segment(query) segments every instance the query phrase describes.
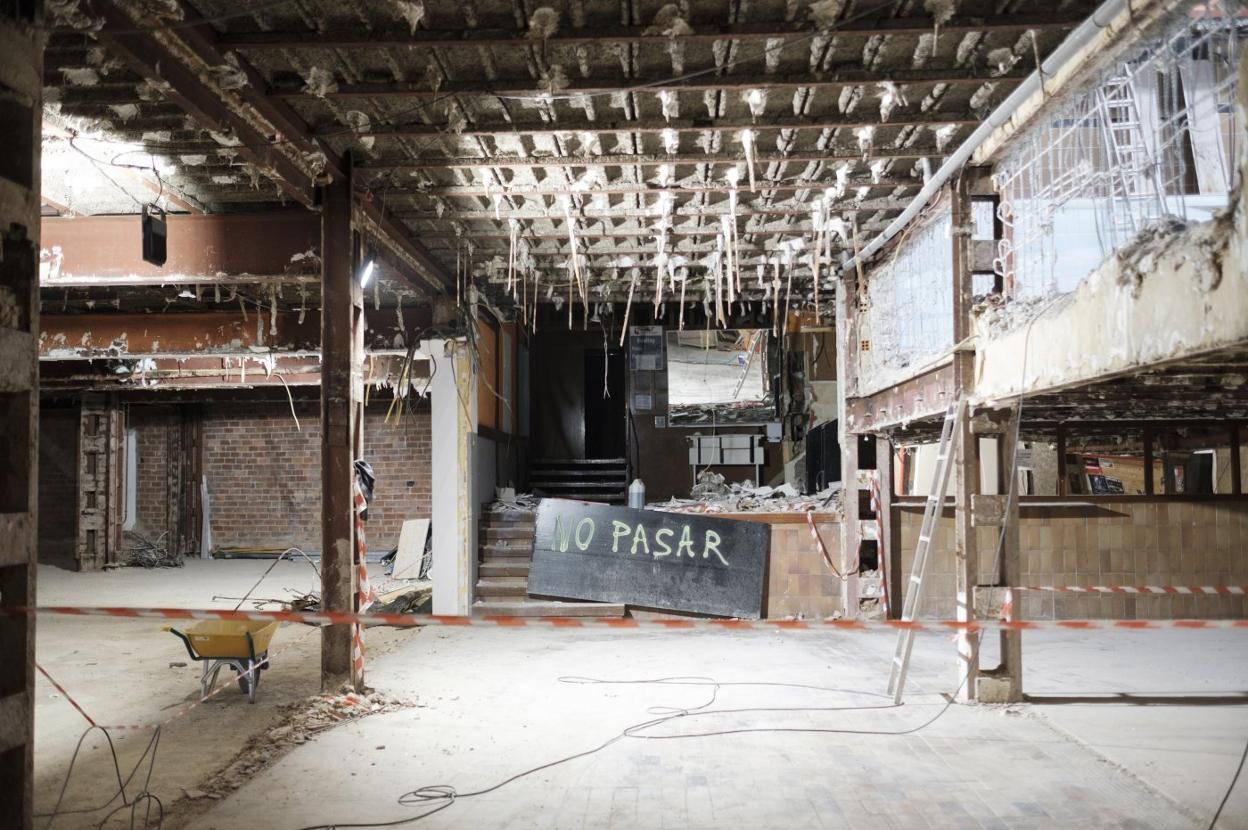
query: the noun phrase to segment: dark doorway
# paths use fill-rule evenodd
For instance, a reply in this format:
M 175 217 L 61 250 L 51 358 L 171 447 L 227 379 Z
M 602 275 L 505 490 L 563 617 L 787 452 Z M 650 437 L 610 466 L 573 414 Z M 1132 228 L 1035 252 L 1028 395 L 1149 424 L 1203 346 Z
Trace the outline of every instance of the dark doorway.
M 626 458 L 625 399 L 624 359 L 622 350 L 586 350 L 584 354 L 585 424 L 585 457 L 589 459 Z M 604 386 L 607 393 L 604 397 Z

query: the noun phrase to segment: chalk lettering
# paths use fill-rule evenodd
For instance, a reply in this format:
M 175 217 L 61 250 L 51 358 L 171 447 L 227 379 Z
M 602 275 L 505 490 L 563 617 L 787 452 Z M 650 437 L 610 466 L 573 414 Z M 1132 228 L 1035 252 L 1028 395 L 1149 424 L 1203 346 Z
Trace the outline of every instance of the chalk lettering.
M 650 551 L 644 526 L 638 523 L 635 530 L 630 554 L 636 554 L 637 550 L 639 544 L 643 546 L 648 555 Z
M 693 548 L 691 529 L 687 524 L 682 529 L 681 537 L 678 544 L 677 551 L 677 557 L 679 558 L 683 551 L 688 550 L 688 556 L 691 558 L 697 558 Z
M 674 531 L 669 528 L 663 528 L 655 532 L 656 544 L 661 545 L 661 550 L 656 550 L 653 555 L 656 558 L 664 557 L 670 555 L 672 551 L 670 544 L 663 539 L 664 533 L 669 537 L 673 535 Z
M 630 528 L 627 523 L 617 520 L 612 520 L 613 529 L 612 534 L 612 553 L 619 553 L 619 540 L 629 534 Z
M 596 527 L 593 518 L 586 517 L 581 520 L 576 527 L 575 536 L 576 544 L 579 550 L 584 551 L 587 549 L 592 541 Z M 588 535 L 582 542 L 582 529 L 588 526 Z
M 570 520 L 565 521 L 561 515 L 556 515 L 555 528 L 555 540 L 557 549 L 561 552 L 567 552 L 572 536 L 572 528 Z
M 724 558 L 718 549 L 721 539 L 720 535 L 713 530 L 707 529 L 705 532 L 705 541 L 703 555 L 703 559 L 707 558 L 711 552 L 727 567 L 728 563 Z

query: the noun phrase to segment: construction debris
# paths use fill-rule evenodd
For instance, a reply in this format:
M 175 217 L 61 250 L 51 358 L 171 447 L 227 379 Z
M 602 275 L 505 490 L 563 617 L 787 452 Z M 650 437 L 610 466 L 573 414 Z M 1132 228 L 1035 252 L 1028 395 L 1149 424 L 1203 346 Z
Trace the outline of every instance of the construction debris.
M 699 484 L 694 488 L 690 499 L 673 498 L 666 502 L 648 504 L 646 509 L 687 513 L 778 513 L 801 512 L 830 512 L 839 510 L 838 496 L 841 488 L 841 482 L 835 482 L 827 488 L 813 495 L 800 494 L 792 485 L 784 484 L 776 487 L 755 485 L 751 482 L 725 484 L 722 474 L 705 472 L 699 475 Z
M 127 566 L 148 568 L 165 567 L 183 567 L 184 559 L 180 552 L 170 549 L 164 541 L 167 533 L 162 533 L 155 541 L 149 540 L 140 534 L 128 530 L 124 535 L 123 563 Z
M 499 492 L 499 497 L 488 505 L 487 510 L 494 512 L 531 512 L 537 509 L 541 498 L 529 493 L 514 493 L 514 491 L 504 490 Z

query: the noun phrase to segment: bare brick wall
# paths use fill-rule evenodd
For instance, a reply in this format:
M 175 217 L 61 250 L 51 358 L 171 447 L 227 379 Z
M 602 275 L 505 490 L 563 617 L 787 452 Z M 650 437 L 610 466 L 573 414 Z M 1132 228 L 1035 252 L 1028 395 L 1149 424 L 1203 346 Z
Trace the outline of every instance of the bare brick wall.
M 77 409 L 44 409 L 40 411 L 39 425 L 38 518 L 38 557 L 40 562 L 75 570 L 74 546 L 76 529 L 77 447 L 79 419 Z
M 287 404 L 233 404 L 206 408 L 203 421 L 204 469 L 208 482 L 213 546 L 299 547 L 308 550 L 320 550 L 320 434 L 317 404 L 301 405 L 297 410 L 302 430 L 297 430 Z M 384 424 L 384 410 L 366 414 L 364 458 L 373 465 L 378 481 L 365 532 L 370 550 L 388 549 L 396 545 L 402 522 L 409 518 L 425 518 L 430 516 L 430 438 L 428 413 L 420 413 Z
M 1106 502 L 1093 507 L 1077 506 L 1023 508 L 1020 530 L 1022 583 L 1029 585 L 1242 585 L 1248 582 L 1248 500 L 1144 502 Z M 1041 619 L 1116 618 L 1236 618 L 1248 616 L 1248 598 L 1241 596 L 1178 596 L 1080 595 L 1025 592 L 1020 603 L 1023 618 Z M 947 510 L 938 530 L 924 592 L 920 616 L 950 618 L 954 611 L 953 523 Z M 901 510 L 904 572 L 908 575 L 923 514 L 917 509 Z M 977 528 L 982 582 L 991 580 L 997 541 L 996 528 Z
M 135 431 L 137 446 L 136 520 L 134 530 L 153 541 L 167 529 L 169 500 L 168 461 L 169 432 L 173 424 L 175 413 L 172 408 L 161 406 L 132 406 L 128 411 L 127 428 Z

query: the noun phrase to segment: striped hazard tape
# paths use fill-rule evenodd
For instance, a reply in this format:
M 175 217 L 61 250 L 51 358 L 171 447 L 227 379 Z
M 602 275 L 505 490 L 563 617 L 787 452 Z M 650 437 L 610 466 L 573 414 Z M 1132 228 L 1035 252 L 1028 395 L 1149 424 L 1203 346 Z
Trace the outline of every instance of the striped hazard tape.
M 744 620 L 736 619 L 653 619 L 590 617 L 555 617 L 455 616 L 415 614 L 365 613 L 159 608 L 39 606 L 41 607 L 0 609 L 0 615 L 58 615 L 132 618 L 278 621 L 319 625 L 382 625 L 402 627 L 441 626 L 529 627 L 598 629 L 605 628 L 625 629 L 816 630 L 888 631 L 906 630 L 929 631 L 1030 630 L 1059 629 L 1092 630 L 1102 629 L 1149 630 L 1168 628 L 1191 629 L 1248 629 L 1248 619 L 1116 620 L 1018 620 L 984 619 L 969 621 L 947 620 L 924 620 L 920 621 L 845 619 L 793 620 L 785 619 Z
M 1248 595 L 1248 586 L 1231 585 L 1226 586 L 1094 586 L 1015 586 L 1011 590 L 1050 592 L 1159 595 L 1227 595 L 1241 596 Z

